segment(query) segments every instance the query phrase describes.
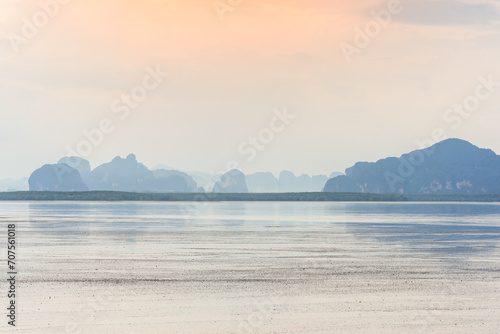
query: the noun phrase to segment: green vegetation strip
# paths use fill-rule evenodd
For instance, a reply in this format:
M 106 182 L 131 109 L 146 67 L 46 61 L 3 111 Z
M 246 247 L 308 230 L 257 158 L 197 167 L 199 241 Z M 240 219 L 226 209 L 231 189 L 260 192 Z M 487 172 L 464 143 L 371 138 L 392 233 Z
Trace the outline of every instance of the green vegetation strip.
M 240 193 L 236 194 L 208 193 L 204 194 L 184 193 L 146 193 L 124 192 L 102 191 L 91 191 L 89 192 L 8 192 L 0 193 L 0 200 L 7 201 L 312 201 L 342 201 L 346 202 L 351 201 L 394 202 L 419 201 L 444 202 L 448 201 L 459 202 L 500 202 L 500 194 L 492 195 L 401 195 L 379 194 L 353 193 L 325 193 L 321 192 L 313 193 Z
M 44 201 L 406 201 L 405 197 L 398 195 L 391 195 L 348 193 L 239 193 L 232 193 L 228 194 L 218 193 L 201 193 L 197 194 L 191 193 L 143 193 L 123 192 L 101 191 L 93 191 L 89 192 L 14 192 L 0 193 L 0 200 Z

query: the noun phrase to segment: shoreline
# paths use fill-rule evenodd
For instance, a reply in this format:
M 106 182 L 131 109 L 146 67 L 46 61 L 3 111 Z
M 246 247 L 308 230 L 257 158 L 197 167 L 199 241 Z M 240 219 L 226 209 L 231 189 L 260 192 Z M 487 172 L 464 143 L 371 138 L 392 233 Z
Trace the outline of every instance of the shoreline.
M 150 193 L 107 191 L 69 192 L 56 192 L 21 191 L 17 192 L 0 192 L 0 201 L 77 201 L 124 202 L 130 201 L 149 202 L 470 202 L 493 203 L 500 202 L 500 194 L 470 195 L 408 195 L 386 194 L 309 192 L 299 193 Z

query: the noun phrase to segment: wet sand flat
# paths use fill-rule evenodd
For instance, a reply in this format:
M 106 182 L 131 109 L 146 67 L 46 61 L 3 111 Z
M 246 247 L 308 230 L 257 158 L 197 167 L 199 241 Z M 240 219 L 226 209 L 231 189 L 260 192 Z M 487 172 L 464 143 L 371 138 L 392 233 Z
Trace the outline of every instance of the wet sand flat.
M 280 210 L 252 217 L 249 213 L 263 208 L 250 206 L 235 212 L 219 208 L 180 221 L 176 214 L 148 215 L 141 213 L 110 216 L 108 211 L 93 216 L 52 214 L 42 215 L 39 207 L 26 217 L 2 217 L 2 224 L 13 221 L 18 227 L 19 249 L 18 325 L 14 330 L 1 323 L 0 331 L 21 333 L 496 333 L 500 327 L 500 263 L 498 218 L 494 212 L 484 216 L 471 216 L 451 225 L 446 223 L 450 215 L 430 221 L 418 215 L 391 216 L 383 212 L 379 215 L 351 214 L 344 210 L 341 217 L 327 210 L 289 215 Z

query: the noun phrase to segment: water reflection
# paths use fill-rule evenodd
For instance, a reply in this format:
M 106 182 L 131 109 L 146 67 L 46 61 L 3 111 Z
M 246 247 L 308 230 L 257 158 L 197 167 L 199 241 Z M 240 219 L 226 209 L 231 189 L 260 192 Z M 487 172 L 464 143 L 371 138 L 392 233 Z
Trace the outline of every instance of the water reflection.
M 358 205 L 349 204 L 346 208 L 348 214 L 353 214 L 358 217 L 360 221 L 348 223 L 347 232 L 365 238 L 372 238 L 382 243 L 403 246 L 414 252 L 424 252 L 437 254 L 458 255 L 472 255 L 483 252 L 491 252 L 497 250 L 500 244 L 500 204 L 448 203 L 408 203 L 400 204 L 392 203 L 376 205 L 370 204 Z
M 26 223 L 22 228 L 55 241 L 67 243 L 84 243 L 94 238 L 104 238 L 116 244 L 142 242 L 146 236 L 161 238 L 168 234 L 194 232 L 200 233 L 227 232 L 260 232 L 278 236 L 287 232 L 299 232 L 305 236 L 313 232 L 333 242 L 342 234 L 381 244 L 405 246 L 409 251 L 458 254 L 483 252 L 498 249 L 500 238 L 500 204 L 450 203 L 369 203 L 247 202 L 198 203 L 183 202 L 0 202 L 0 216 L 16 218 Z

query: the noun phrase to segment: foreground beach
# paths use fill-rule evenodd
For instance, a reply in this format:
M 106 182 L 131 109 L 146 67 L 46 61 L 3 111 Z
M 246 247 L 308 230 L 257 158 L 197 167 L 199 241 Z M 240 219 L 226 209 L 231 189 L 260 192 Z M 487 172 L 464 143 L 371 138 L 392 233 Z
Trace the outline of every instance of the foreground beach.
M 192 215 L 180 215 L 185 204 L 106 204 L 20 203 L 14 208 L 2 203 L 2 224 L 15 223 L 18 227 L 19 249 L 18 326 L 12 329 L 1 323 L 0 331 L 20 333 L 472 333 L 495 333 L 500 326 L 500 209 L 498 205 L 418 204 L 278 204 L 220 203 L 207 205 Z M 14 212 L 26 212 L 15 217 Z

